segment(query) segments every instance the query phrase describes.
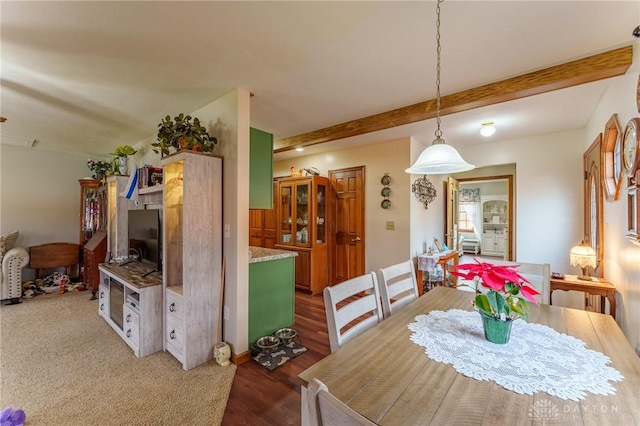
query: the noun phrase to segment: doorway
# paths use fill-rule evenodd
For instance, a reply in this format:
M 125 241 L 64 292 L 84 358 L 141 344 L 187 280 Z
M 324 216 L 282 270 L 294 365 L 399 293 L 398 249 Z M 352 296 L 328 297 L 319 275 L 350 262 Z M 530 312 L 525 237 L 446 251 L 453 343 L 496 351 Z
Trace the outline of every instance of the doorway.
M 474 195 L 473 201 L 468 201 L 474 208 L 465 210 L 464 203 L 458 205 L 458 212 L 465 211 L 465 214 L 459 213 L 460 218 L 467 220 L 467 225 L 460 225 L 460 233 L 473 239 L 479 240 L 480 246 L 480 254 L 500 258 L 511 261 L 515 259 L 514 244 L 515 239 L 514 228 L 514 204 L 513 175 L 497 175 L 480 177 L 462 178 L 457 179 L 461 191 L 468 189 Z M 466 200 L 461 193 L 459 200 Z
M 329 171 L 329 178 L 332 188 L 335 193 L 334 225 L 335 237 L 335 243 L 331 250 L 331 275 L 330 286 L 361 275 L 365 274 L 365 225 L 364 192 L 365 166 L 354 167 Z

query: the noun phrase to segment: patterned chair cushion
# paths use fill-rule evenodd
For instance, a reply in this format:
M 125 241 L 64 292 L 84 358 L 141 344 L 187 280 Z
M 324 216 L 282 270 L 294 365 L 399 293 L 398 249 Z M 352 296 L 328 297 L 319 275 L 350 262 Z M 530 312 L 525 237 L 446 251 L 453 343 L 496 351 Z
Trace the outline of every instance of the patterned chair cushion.
M 14 247 L 18 238 L 19 232 L 14 230 L 13 232 L 6 234 L 0 234 L 0 260 L 3 258 L 7 251 Z

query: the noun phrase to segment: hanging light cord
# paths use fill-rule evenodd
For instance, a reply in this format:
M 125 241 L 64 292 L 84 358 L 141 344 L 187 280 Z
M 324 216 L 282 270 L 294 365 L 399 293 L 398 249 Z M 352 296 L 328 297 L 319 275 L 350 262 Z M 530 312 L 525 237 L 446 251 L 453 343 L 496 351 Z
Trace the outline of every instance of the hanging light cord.
M 440 98 L 440 65 L 441 55 L 440 32 L 440 3 L 445 0 L 438 0 L 436 7 L 436 31 L 437 53 L 436 80 L 436 92 L 437 112 L 436 119 L 437 125 L 437 129 L 435 132 L 436 140 L 432 141 L 435 143 L 444 143 L 444 140 L 442 138 L 442 132 L 440 128 L 441 123 L 440 112 L 441 103 Z

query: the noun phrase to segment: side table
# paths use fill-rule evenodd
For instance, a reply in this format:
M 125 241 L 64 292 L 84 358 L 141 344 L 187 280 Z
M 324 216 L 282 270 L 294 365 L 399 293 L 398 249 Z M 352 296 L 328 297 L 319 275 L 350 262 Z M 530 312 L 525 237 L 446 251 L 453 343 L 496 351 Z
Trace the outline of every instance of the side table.
M 550 281 L 550 292 L 549 303 L 552 304 L 552 294 L 554 290 L 559 290 L 568 291 L 570 290 L 589 293 L 589 294 L 601 296 L 601 313 L 605 314 L 605 297 L 608 299 L 610 307 L 610 314 L 615 319 L 616 308 L 615 291 L 615 286 L 603 278 L 592 277 L 593 281 L 589 281 L 579 280 L 576 275 L 565 275 L 565 279 L 551 278 Z
M 452 262 L 454 268 L 458 266 L 459 254 L 458 250 L 453 250 L 445 252 L 435 253 L 432 255 L 423 254 L 418 256 L 418 266 L 416 272 L 418 287 L 418 292 L 420 297 L 424 293 L 423 284 L 424 277 L 423 276 L 423 271 L 438 264 L 442 265 L 443 269 L 443 283 L 447 283 L 447 263 Z M 457 288 L 457 276 L 453 275 L 452 286 Z

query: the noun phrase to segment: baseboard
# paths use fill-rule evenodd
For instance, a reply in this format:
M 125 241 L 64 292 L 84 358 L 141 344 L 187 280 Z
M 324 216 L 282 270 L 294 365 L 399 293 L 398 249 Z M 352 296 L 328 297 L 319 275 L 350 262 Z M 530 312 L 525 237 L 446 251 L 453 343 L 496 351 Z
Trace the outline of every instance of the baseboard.
M 250 351 L 246 351 L 246 352 L 240 354 L 236 354 L 232 352 L 231 356 L 231 360 L 234 364 L 239 365 L 249 361 L 251 359 L 251 355 Z

